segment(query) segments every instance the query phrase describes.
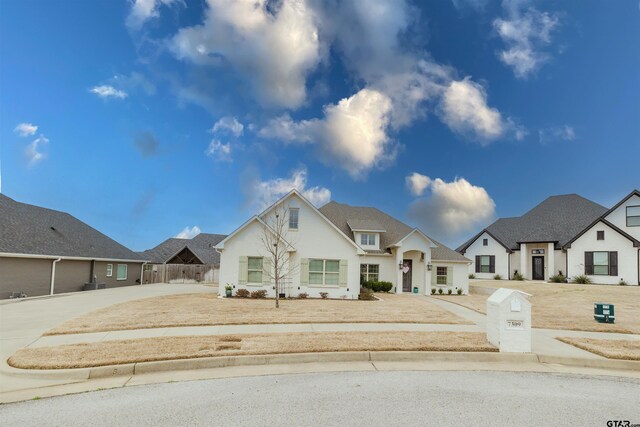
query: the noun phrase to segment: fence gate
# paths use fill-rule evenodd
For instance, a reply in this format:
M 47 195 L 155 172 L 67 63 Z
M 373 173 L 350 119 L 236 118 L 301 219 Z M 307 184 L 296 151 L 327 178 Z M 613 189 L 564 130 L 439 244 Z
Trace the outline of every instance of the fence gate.
M 154 283 L 217 283 L 218 270 L 213 265 L 201 264 L 155 264 L 151 265 L 146 265 L 143 274 L 143 283 L 147 284 Z

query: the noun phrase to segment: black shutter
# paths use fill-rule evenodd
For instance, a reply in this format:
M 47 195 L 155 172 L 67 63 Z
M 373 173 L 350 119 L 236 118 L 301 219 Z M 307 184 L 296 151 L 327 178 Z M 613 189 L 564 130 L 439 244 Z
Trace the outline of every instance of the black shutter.
M 490 256 L 490 273 L 495 273 L 495 256 Z
M 478 273 L 480 272 L 480 256 L 476 256 L 475 259 L 475 272 Z
M 588 275 L 593 275 L 594 270 L 593 263 L 593 252 L 585 252 L 585 274 Z
M 609 252 L 609 275 L 612 276 L 617 276 L 618 274 L 618 253 L 615 251 L 611 252 Z

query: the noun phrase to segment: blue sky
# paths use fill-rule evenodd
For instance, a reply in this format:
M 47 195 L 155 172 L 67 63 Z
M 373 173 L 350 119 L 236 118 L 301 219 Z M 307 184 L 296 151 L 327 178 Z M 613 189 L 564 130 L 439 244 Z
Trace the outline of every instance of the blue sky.
M 143 0 L 74 2 L 4 1 L 0 6 L 0 148 L 3 193 L 19 201 L 67 211 L 133 249 L 144 250 L 186 229 L 227 234 L 267 203 L 295 186 L 319 206 L 330 199 L 349 204 L 375 206 L 423 230 L 453 247 L 498 217 L 519 215 L 551 194 L 577 193 L 609 207 L 640 184 L 640 10 L 638 0 L 549 2 L 525 0 L 504 2 L 485 0 L 340 2 L 336 0 L 226 1 Z

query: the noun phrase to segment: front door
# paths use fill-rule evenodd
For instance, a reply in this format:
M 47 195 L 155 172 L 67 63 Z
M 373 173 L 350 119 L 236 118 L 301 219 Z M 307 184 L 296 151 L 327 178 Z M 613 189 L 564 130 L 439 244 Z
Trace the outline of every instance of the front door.
M 533 264 L 532 273 L 532 279 L 535 280 L 544 280 L 544 257 L 542 256 L 533 256 L 532 259 L 532 266 Z
M 403 260 L 403 286 L 402 288 L 403 292 L 412 292 L 412 260 Z

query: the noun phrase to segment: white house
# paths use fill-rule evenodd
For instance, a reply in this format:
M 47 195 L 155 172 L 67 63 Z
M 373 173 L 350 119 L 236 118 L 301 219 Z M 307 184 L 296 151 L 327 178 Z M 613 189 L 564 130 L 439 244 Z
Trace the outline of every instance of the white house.
M 551 276 L 561 273 L 568 277 L 587 274 L 594 283 L 617 284 L 623 279 L 627 284 L 640 285 L 639 259 L 640 233 L 640 197 L 636 189 L 610 210 L 575 194 L 554 196 L 550 197 L 520 217 L 501 218 L 483 230 L 456 250 L 472 260 L 469 272 L 481 279 L 492 279 L 496 274 L 504 278 L 512 278 L 515 272 L 519 272 L 528 280 L 548 280 Z
M 427 236 L 423 233 L 374 208 L 368 207 L 355 207 L 335 202 L 331 202 L 318 209 L 296 190 L 292 191 L 261 213 L 251 218 L 217 245 L 216 250 L 220 251 L 220 288 L 229 283 L 236 289 L 265 290 L 270 297 L 275 296 L 273 257 L 265 247 L 265 233 L 272 237 L 277 234 L 273 226 L 275 214 L 286 216 L 285 232 L 281 234 L 287 254 L 283 271 L 287 273 L 279 289 L 280 296 L 294 297 L 303 292 L 315 298 L 325 291 L 330 298 L 357 299 L 360 292 L 360 282 L 366 280 L 392 282 L 395 293 L 412 292 L 430 295 L 432 286 L 455 290 L 459 288 L 468 294 L 468 259 Z

